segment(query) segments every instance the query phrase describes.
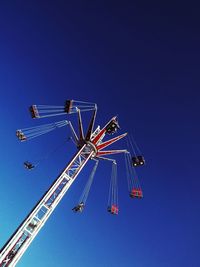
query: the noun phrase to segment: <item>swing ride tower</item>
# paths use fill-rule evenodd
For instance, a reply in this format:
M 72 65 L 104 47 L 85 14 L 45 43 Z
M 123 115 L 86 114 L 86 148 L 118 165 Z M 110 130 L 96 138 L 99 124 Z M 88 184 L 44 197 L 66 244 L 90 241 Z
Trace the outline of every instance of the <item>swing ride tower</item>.
M 61 127 L 69 125 L 72 133 L 72 138 L 77 148 L 77 152 L 75 154 L 60 174 L 55 180 L 50 187 L 38 202 L 0 251 L 0 267 L 10 267 L 15 266 L 31 243 L 44 225 L 52 213 L 64 196 L 78 175 L 89 160 L 93 160 L 96 162 L 86 189 L 84 195 L 83 201 L 72 210 L 77 211 L 82 211 L 86 201 L 86 197 L 88 194 L 99 160 L 110 160 L 116 165 L 115 161 L 105 156 L 120 153 L 124 153 L 129 156 L 129 152 L 125 149 L 121 150 L 103 150 L 107 147 L 125 137 L 127 133 L 122 134 L 103 142 L 104 135 L 111 135 L 117 132 L 119 128 L 117 117 L 113 117 L 104 127 L 100 128 L 99 125 L 94 131 L 94 126 L 97 110 L 96 104 L 71 100 L 67 100 L 64 106 L 38 106 L 34 105 L 30 107 L 31 115 L 34 119 L 74 113 L 77 113 L 78 117 L 78 135 L 75 131 L 71 121 L 63 121 L 50 124 L 17 130 L 16 134 L 19 140 L 23 142 Z M 81 113 L 84 111 L 93 111 L 93 113 L 86 134 L 84 134 Z M 118 214 L 118 209 L 115 195 L 115 199 L 108 208 L 108 211 L 113 214 Z M 117 182 L 113 180 L 111 188 L 112 192 L 113 190 L 112 186 Z M 114 168 L 114 173 L 116 173 L 116 168 Z

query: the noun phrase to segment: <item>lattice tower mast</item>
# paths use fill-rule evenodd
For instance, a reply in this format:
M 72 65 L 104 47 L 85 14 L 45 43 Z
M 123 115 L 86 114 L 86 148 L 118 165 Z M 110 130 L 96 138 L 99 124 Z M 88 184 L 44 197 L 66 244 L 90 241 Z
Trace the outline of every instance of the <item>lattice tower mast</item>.
M 102 156 L 120 153 L 127 153 L 127 150 L 109 150 L 103 151 L 102 149 L 112 144 L 122 138 L 126 136 L 127 133 L 121 135 L 104 142 L 102 141 L 105 135 L 115 133 L 119 127 L 117 120 L 117 117 L 113 117 L 101 130 L 99 126 L 95 131 L 93 131 L 97 110 L 96 103 L 92 107 L 91 104 L 85 108 L 84 102 L 80 102 L 81 104 L 79 108 L 77 102 L 78 101 L 68 100 L 63 112 L 59 112 L 63 114 L 77 112 L 78 116 L 79 138 L 77 135 L 70 121 L 68 123 L 72 131 L 75 143 L 78 149 L 77 153 L 72 158 L 65 168 L 38 202 L 36 205 L 17 229 L 0 251 L 0 267 L 10 267 L 15 266 L 31 243 L 44 225 L 65 194 L 88 161 L 91 159 L 99 160 L 100 159 L 107 159 Z M 84 137 L 83 126 L 81 116 L 81 107 L 84 111 L 93 109 L 94 111 L 86 134 Z M 36 105 L 32 105 L 31 108 L 32 117 L 37 118 L 53 116 L 53 110 L 52 107 L 46 116 L 46 112 L 40 112 Z M 22 142 L 28 139 L 21 130 L 17 130 L 17 136 Z M 58 115 L 58 108 L 56 107 L 55 115 Z M 44 106 L 42 106 L 44 111 Z

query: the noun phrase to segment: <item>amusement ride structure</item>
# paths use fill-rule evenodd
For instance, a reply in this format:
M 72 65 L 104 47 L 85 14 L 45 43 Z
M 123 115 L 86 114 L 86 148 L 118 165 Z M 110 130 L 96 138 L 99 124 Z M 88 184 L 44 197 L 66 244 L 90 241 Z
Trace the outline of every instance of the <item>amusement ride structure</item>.
M 31 105 L 30 110 L 31 116 L 35 119 L 68 114 L 77 113 L 78 117 L 78 135 L 76 132 L 71 121 L 65 120 L 34 127 L 17 130 L 16 135 L 19 140 L 23 142 L 47 133 L 57 128 L 63 127 L 68 125 L 71 129 L 72 137 L 71 137 L 77 148 L 77 152 L 57 178 L 31 211 L 0 251 L 0 267 L 15 266 L 54 210 L 83 168 L 89 160 L 93 160 L 95 164 L 88 181 L 85 187 L 79 202 L 72 210 L 75 212 L 83 212 L 88 195 L 98 164 L 100 160 L 107 160 L 112 162 L 112 168 L 108 204 L 108 212 L 116 216 L 119 212 L 118 203 L 117 180 L 117 165 L 116 160 L 112 159 L 107 156 L 124 152 L 130 198 L 142 198 L 143 194 L 134 168 L 145 164 L 145 160 L 135 142 L 131 137 L 127 138 L 127 142 L 129 149 L 118 150 L 104 150 L 110 145 L 127 136 L 127 132 L 103 142 L 105 135 L 113 135 L 120 129 L 116 115 L 103 127 L 98 126 L 94 131 L 95 120 L 97 111 L 97 105 L 93 103 L 84 102 L 72 100 L 67 100 L 64 106 Z M 92 116 L 86 134 L 84 134 L 81 113 L 85 111 L 93 111 Z M 31 162 L 25 161 L 24 166 L 29 170 L 35 167 Z

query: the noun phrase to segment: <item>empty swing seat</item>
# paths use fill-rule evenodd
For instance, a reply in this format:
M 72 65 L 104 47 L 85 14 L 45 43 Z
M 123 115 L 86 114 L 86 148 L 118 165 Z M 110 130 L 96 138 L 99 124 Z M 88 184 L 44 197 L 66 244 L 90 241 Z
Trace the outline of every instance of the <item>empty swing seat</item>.
M 119 209 L 116 205 L 112 205 L 111 208 L 109 205 L 108 209 L 108 213 L 109 211 L 111 214 L 118 215 L 119 211 Z
M 142 190 L 137 188 L 133 188 L 130 193 L 130 197 L 135 198 L 142 198 L 143 196 Z
M 132 165 L 135 167 L 141 166 L 145 164 L 145 160 L 143 156 L 134 156 L 136 157 L 132 157 Z

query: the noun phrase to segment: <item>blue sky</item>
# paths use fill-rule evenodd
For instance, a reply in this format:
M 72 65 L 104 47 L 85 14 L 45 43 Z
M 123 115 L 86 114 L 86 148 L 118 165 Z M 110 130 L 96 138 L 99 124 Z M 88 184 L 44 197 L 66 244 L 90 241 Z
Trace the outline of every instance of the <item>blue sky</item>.
M 22 1 L 17 3 L 13 1 L 2 1 L 0 5 L 0 105 L 1 109 L 0 154 L 0 179 L 1 183 L 0 206 L 0 245 L 2 246 L 54 180 L 76 150 L 72 144 L 68 143 L 39 164 L 35 170 L 28 172 L 23 168 L 23 161 L 41 158 L 63 142 L 69 135 L 69 129 L 61 129 L 26 143 L 19 143 L 15 136 L 15 129 L 47 123 L 58 119 L 36 121 L 30 118 L 28 107 L 32 104 L 43 104 L 62 105 L 66 99 L 74 99 L 98 103 L 98 112 L 96 124 L 102 125 L 114 115 L 118 114 L 121 132 L 132 132 L 145 156 L 148 165 L 138 171 L 145 197 L 141 201 L 130 199 L 128 195 L 123 157 L 117 157 L 119 165 L 119 198 L 120 212 L 119 216 L 112 216 L 106 212 L 111 167 L 109 163 L 100 163 L 87 203 L 85 211 L 80 215 L 72 213 L 71 209 L 77 202 L 91 170 L 91 164 L 84 169 L 19 263 L 18 267 L 52 267 L 56 266 L 85 267 L 133 267 L 178 267 L 198 267 L 200 262 L 199 249 L 200 244 L 199 215 L 199 127 L 199 71 L 200 52 L 199 17 L 198 6 L 175 2 L 160 3 L 150 2 L 139 3 L 104 1 L 47 1 Z M 124 148 L 126 143 L 120 142 L 119 147 Z M 72 122 L 77 120 L 72 115 Z

